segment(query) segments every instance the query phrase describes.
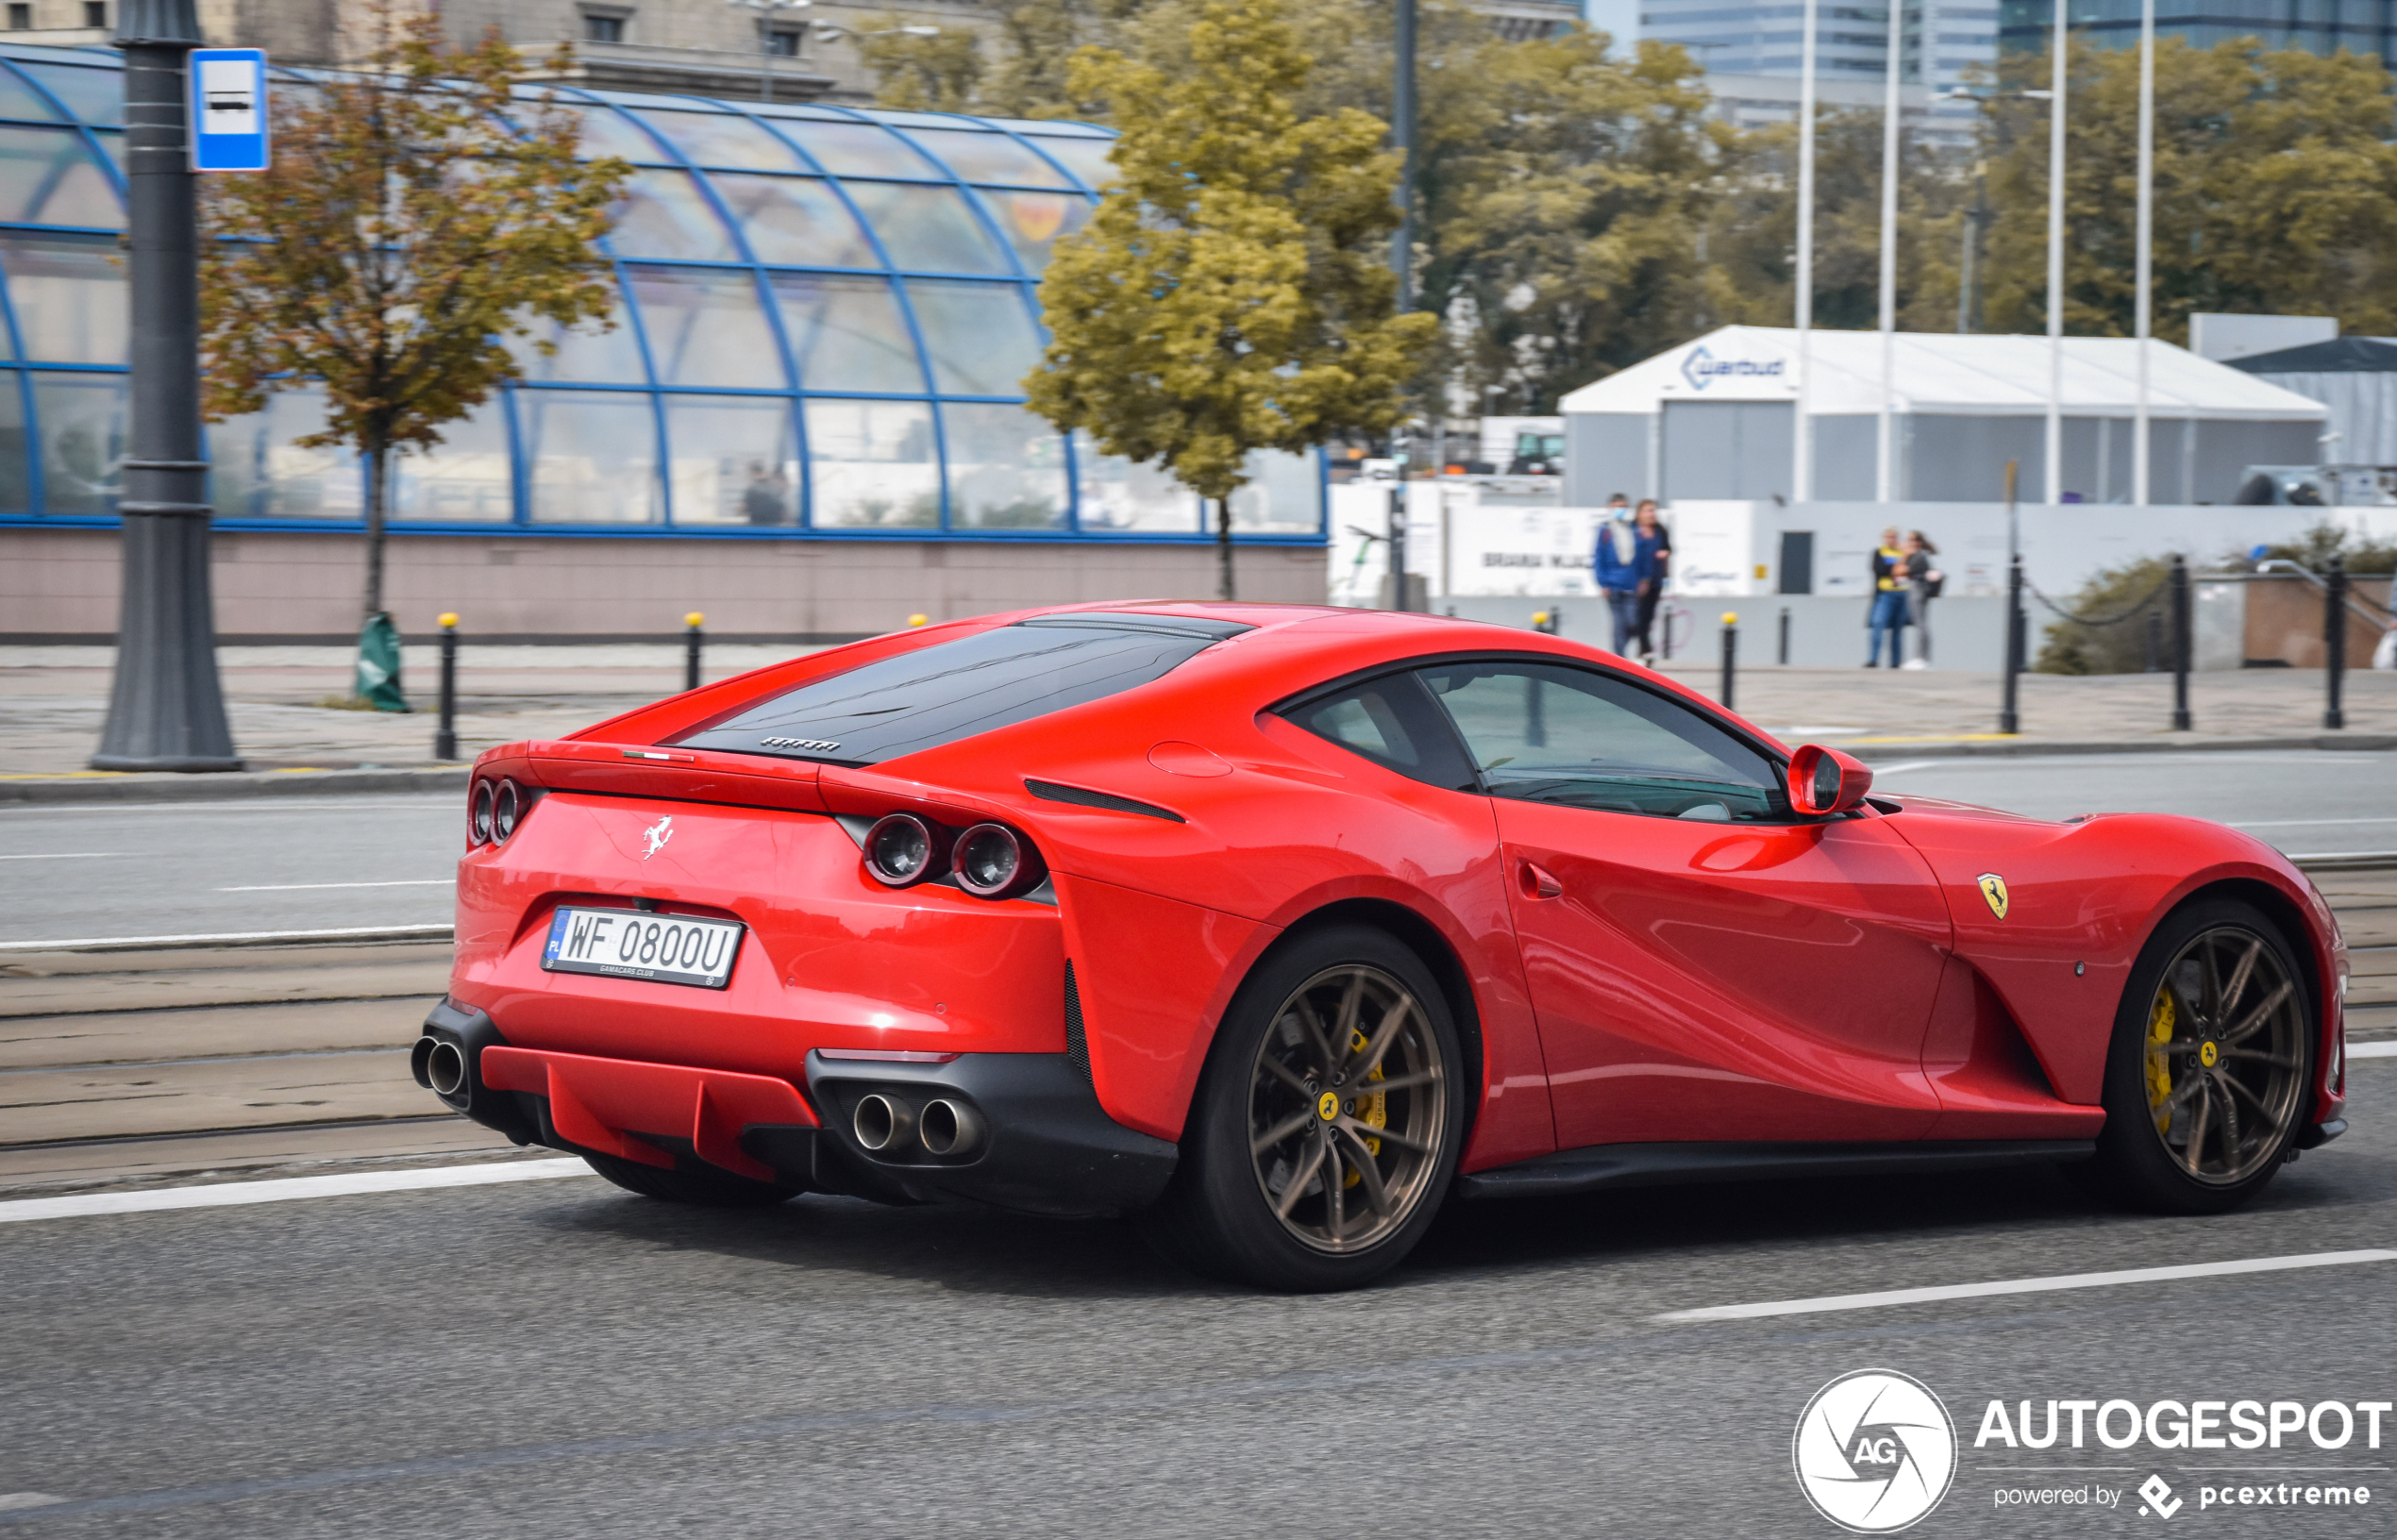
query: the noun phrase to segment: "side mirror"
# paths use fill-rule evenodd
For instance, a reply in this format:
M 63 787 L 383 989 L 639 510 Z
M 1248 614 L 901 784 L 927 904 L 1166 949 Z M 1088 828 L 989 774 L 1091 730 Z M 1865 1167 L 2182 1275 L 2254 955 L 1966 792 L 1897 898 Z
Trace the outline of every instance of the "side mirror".
M 1825 815 L 1851 811 L 1863 803 L 1872 784 L 1872 771 L 1859 761 L 1836 750 L 1810 744 L 1795 751 L 1787 771 L 1787 786 L 1793 809 L 1802 814 Z

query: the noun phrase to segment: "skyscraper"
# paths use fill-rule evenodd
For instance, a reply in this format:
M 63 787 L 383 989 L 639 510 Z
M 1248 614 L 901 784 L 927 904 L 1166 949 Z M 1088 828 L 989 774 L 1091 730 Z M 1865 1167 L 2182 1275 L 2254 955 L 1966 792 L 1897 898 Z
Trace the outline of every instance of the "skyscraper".
M 2336 52 L 2372 53 L 2389 59 L 2397 49 L 2397 0 L 2216 0 L 2202 7 L 2158 0 L 2156 26 L 2159 37 L 2178 37 L 2202 49 L 2224 41 L 2254 36 L 2270 49 L 2297 49 L 2323 56 Z M 2104 46 L 2136 47 L 2140 19 L 2139 0 L 2070 0 L 2070 26 Z M 2003 51 L 2036 53 L 2046 49 L 2053 20 L 2053 0 L 2000 0 L 2000 37 Z
M 1642 12 L 1641 37 L 1683 43 L 1711 74 L 1795 76 L 1800 70 L 1803 8 L 1788 0 L 1727 5 L 1721 0 L 1649 0 Z M 1940 91 L 1964 83 L 1968 70 L 1995 64 L 1999 19 L 1998 0 L 1918 0 L 1903 9 L 1902 80 Z M 1886 7 L 1823 3 L 1818 8 L 1818 49 L 1821 79 L 1882 81 L 1886 65 L 1888 13 Z M 2009 15 L 2017 4 L 2040 5 L 2044 0 L 2008 0 Z

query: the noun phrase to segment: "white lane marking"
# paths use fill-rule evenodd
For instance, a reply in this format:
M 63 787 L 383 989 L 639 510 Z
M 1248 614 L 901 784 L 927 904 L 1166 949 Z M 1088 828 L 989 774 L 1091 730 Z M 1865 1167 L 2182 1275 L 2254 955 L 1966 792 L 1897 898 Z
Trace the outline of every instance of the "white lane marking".
M 2308 827 L 2336 827 L 2351 825 L 2368 825 L 2397 824 L 2397 817 L 2356 817 L 2345 818 L 2264 821 L 2232 823 L 2228 827 L 2239 829 L 2257 829 Z
M 1936 760 L 1915 760 L 1887 764 L 1869 764 L 1876 778 L 1890 774 L 1936 766 L 1950 762 Z
M 508 1163 L 492 1163 L 415 1170 L 380 1171 L 122 1192 L 108 1192 L 0 1202 L 0 1223 L 210 1207 L 244 1205 L 329 1197 L 480 1185 L 577 1177 L 593 1174 L 581 1159 L 564 1158 Z
M 2388 1058 L 2397 1058 L 2397 1040 L 2387 1040 L 2350 1045 L 2345 1049 L 2348 1060 Z
M 454 927 L 447 924 L 342 928 L 257 932 L 203 933 L 127 937 L 90 938 L 0 943 L 0 953 L 56 950 L 136 950 L 153 947 L 186 947 L 215 945 L 276 945 L 345 939 L 402 940 L 451 940 Z
M 77 853 L 25 854 L 0 855 L 0 861 L 69 860 L 74 859 L 109 859 L 119 854 L 111 852 L 85 852 Z M 0 1501 L 5 1501 L 5 1498 L 0 1498 Z
M 410 886 L 448 885 L 455 883 L 454 877 L 436 879 L 416 879 L 378 881 L 230 886 L 219 887 L 215 891 L 225 893 L 283 891 L 316 891 L 337 889 L 384 888 Z
M 1952 1285 L 1711 1307 L 1668 1313 L 1651 1317 L 1663 1323 L 1746 1319 L 1791 1314 L 1859 1310 L 1923 1302 L 2090 1288 L 2389 1261 L 2397 1261 L 2397 1249 L 2366 1249 Z
M 62 1503 L 69 1499 L 60 1497 L 32 1492 L 0 1493 L 0 1511 L 16 1510 Z

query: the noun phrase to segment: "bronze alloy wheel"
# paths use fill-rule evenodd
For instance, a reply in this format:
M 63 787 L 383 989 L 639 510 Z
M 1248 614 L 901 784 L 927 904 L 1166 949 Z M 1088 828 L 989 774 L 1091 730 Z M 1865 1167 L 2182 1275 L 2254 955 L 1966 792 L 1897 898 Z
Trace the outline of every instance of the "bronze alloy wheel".
M 1249 1081 L 1249 1158 L 1257 1182 L 1280 1225 L 1306 1247 L 1327 1254 L 1367 1249 L 1402 1227 L 1420 1206 L 1440 1169 L 1448 1122 L 1448 1065 L 1423 1007 L 1398 978 L 1369 963 L 1344 963 L 1315 974 L 1284 999 L 1258 1047 Z
M 2144 1080 L 2151 1123 L 2169 1158 L 2189 1180 L 2210 1186 L 2236 1186 L 2279 1158 L 2304 1103 L 2305 994 L 2290 975 L 2279 950 L 2244 927 L 2217 925 L 2191 936 L 2167 964 L 2149 1008 L 2144 1048 Z

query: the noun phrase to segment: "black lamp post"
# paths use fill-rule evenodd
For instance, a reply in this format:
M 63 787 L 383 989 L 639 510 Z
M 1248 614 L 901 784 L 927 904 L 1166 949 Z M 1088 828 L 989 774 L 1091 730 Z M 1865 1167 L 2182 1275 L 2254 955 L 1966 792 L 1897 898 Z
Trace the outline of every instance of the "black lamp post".
M 131 432 L 121 494 L 122 598 L 111 700 L 93 768 L 125 771 L 223 771 L 242 768 L 231 740 L 215 660 L 210 562 L 210 522 L 199 412 L 196 190 L 187 141 L 186 54 L 203 42 L 193 0 L 120 0 L 117 40 L 125 55 L 131 309 Z

